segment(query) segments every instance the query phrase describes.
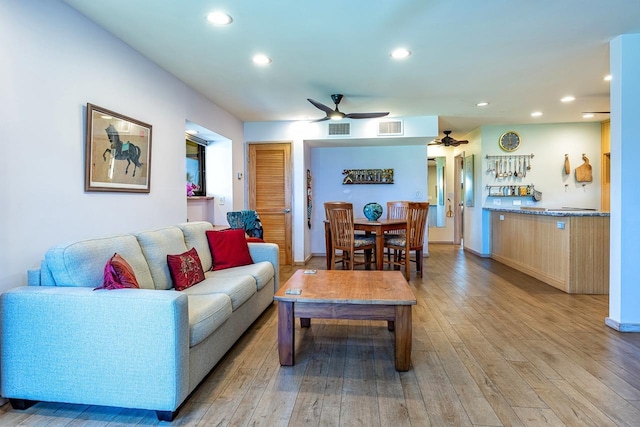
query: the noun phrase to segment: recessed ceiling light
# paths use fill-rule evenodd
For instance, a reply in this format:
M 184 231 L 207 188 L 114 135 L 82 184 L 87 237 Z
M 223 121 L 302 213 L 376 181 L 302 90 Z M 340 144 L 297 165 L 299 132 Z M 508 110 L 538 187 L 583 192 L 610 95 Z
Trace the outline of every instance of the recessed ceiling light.
M 487 102 L 478 102 L 476 105 L 476 106 L 481 107 L 487 106 L 490 104 Z
M 530 116 L 534 117 L 538 117 L 542 116 L 542 112 L 537 111 L 530 114 L 532 115 Z
M 566 103 L 573 102 L 575 99 L 576 98 L 570 95 L 569 95 L 562 98 L 561 97 L 561 102 Z
M 586 113 L 581 116 L 585 119 L 592 118 L 595 116 L 593 113 Z
M 393 50 L 391 54 L 391 57 L 395 59 L 403 59 L 408 57 L 411 55 L 411 51 L 405 48 L 398 48 L 394 50 Z
M 271 58 L 270 58 L 263 54 L 257 54 L 252 59 L 255 64 L 260 65 L 266 65 L 272 62 Z
M 185 131 L 187 134 L 194 135 L 198 134 L 198 131 L 196 130 L 192 130 L 190 129 Z
M 217 11 L 213 12 L 212 12 L 207 15 L 207 20 L 212 24 L 221 26 L 230 24 L 233 20 L 232 17 L 227 14 L 223 12 Z
M 611 75 L 607 75 L 604 77 L 604 81 L 611 81 L 612 77 Z

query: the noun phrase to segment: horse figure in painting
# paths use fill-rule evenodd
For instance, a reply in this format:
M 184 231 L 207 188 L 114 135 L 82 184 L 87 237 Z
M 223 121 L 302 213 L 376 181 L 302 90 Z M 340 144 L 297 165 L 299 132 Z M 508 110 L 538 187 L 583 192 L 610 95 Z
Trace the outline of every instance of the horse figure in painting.
M 125 170 L 125 174 L 128 174 L 128 170 L 131 163 L 135 164 L 132 176 L 135 177 L 137 167 L 142 168 L 142 164 L 139 160 L 141 152 L 139 147 L 128 141 L 124 144 L 120 139 L 119 134 L 115 127 L 111 124 L 109 125 L 105 130 L 110 141 L 110 147 L 105 150 L 103 154 L 103 160 L 107 161 L 106 153 L 109 152 L 111 156 L 117 160 L 127 160 L 127 166 Z

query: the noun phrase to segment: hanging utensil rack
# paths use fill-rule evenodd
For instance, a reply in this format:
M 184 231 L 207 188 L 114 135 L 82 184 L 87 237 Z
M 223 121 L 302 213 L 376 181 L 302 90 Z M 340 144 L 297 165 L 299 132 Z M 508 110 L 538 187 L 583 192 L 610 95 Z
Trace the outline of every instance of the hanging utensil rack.
M 532 152 L 531 154 L 517 155 L 508 154 L 504 155 L 486 155 L 485 158 L 489 160 L 494 159 L 498 160 L 503 159 L 525 159 L 525 158 L 529 160 L 533 158 L 534 154 Z
M 494 174 L 494 178 L 497 180 L 507 179 L 512 180 L 524 178 L 526 177 L 527 171 L 531 170 L 531 159 L 535 156 L 532 152 L 531 154 L 517 155 L 513 154 L 497 155 L 486 155 L 485 158 L 486 158 L 488 167 L 486 172 L 490 174 Z

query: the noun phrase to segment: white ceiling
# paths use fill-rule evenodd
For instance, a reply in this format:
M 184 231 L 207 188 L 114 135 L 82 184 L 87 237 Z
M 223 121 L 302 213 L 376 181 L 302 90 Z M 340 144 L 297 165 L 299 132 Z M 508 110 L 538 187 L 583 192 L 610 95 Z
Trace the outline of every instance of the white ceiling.
M 243 121 L 266 121 L 322 118 L 325 114 L 306 101 L 308 97 L 332 107 L 331 93 L 345 94 L 339 109 L 344 112 L 390 111 L 390 117 L 438 115 L 440 130 L 451 129 L 457 137 L 483 124 L 555 123 L 584 121 L 582 111 L 609 111 L 609 84 L 602 80 L 609 71 L 609 41 L 620 34 L 640 32 L 640 1 L 636 0 L 484 0 L 401 0 L 385 1 L 359 0 L 270 0 L 199 0 L 177 1 L 141 0 L 63 0 L 71 6 Z M 223 9 L 235 19 L 229 27 L 214 27 L 205 20 L 207 12 Z M 402 61 L 391 60 L 390 52 L 401 45 L 411 50 L 413 55 Z M 252 64 L 251 57 L 258 52 L 267 54 L 274 62 L 262 67 Z M 559 98 L 570 94 L 577 98 L 572 104 L 562 104 Z M 474 106 L 478 101 L 488 101 L 491 105 L 481 108 Z M 532 111 L 543 111 L 543 117 L 531 118 Z M 609 115 L 596 115 L 593 121 L 604 120 Z

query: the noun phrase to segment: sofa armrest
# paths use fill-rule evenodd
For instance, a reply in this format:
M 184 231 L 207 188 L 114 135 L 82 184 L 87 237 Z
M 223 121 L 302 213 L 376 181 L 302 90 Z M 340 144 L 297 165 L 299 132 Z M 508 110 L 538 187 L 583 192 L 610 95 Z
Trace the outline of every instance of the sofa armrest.
M 255 243 L 249 242 L 248 245 L 253 262 L 267 261 L 273 264 L 275 273 L 274 284 L 274 293 L 279 289 L 279 248 L 277 244 L 269 243 Z
M 8 398 L 102 405 L 168 411 L 174 411 L 189 394 L 189 334 L 187 296 L 178 292 L 140 289 L 103 290 L 81 287 L 26 286 L 13 289 L 0 296 L 0 317 L 2 338 L 0 360 L 2 384 L 0 394 Z

